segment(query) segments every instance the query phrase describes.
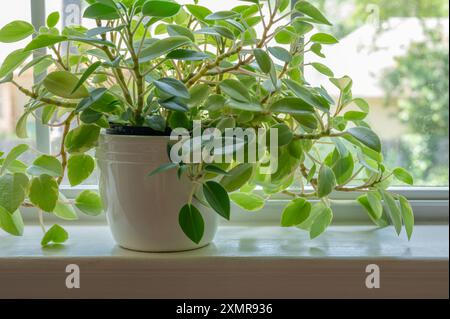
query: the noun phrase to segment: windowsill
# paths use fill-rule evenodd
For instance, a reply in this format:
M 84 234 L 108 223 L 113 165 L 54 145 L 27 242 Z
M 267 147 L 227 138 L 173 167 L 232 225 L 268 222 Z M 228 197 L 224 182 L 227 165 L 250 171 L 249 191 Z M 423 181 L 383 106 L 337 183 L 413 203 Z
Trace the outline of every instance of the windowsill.
M 162 254 L 151 254 L 135 252 L 122 249 L 113 242 L 107 226 L 77 226 L 67 227 L 71 237 L 66 246 L 40 249 L 41 230 L 36 226 L 27 227 L 25 237 L 15 238 L 0 233 L 0 298 L 49 297 L 72 297 L 97 298 L 112 297 L 205 298 L 307 298 L 416 297 L 424 298 L 433 297 L 448 298 L 449 285 L 448 277 L 449 243 L 448 224 L 431 226 L 417 225 L 411 242 L 406 241 L 404 232 L 399 239 L 392 228 L 378 229 L 367 226 L 332 226 L 325 235 L 310 241 L 307 232 L 270 226 L 255 226 L 251 227 L 235 226 L 221 227 L 214 243 L 202 249 L 186 252 Z M 65 267 L 73 262 L 81 268 L 81 289 L 68 290 L 65 286 Z M 365 286 L 366 266 L 373 263 L 379 265 L 381 270 L 381 289 L 368 290 Z

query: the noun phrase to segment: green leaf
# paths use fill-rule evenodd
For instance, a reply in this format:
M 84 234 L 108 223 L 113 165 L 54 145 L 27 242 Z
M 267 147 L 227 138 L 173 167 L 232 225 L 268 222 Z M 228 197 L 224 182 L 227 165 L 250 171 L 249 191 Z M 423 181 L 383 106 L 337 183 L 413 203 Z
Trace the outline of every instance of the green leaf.
M 62 42 L 67 41 L 67 37 L 65 36 L 56 35 L 50 34 L 40 34 L 31 41 L 23 50 L 24 52 L 31 51 L 43 48 L 49 47 L 58 43 Z
M 28 177 L 22 173 L 17 173 L 13 174 L 7 174 L 0 176 L 0 206 L 11 214 L 12 214 L 21 206 L 25 199 L 28 191 L 29 183 Z
M 196 34 L 201 34 L 208 35 L 212 36 L 223 37 L 233 40 L 235 39 L 233 32 L 229 29 L 225 27 L 221 26 L 216 26 L 212 27 L 206 27 L 195 31 Z
M 294 136 L 291 130 L 287 125 L 283 123 L 279 123 L 271 127 L 268 135 L 267 136 L 267 143 L 270 144 L 269 142 L 270 140 L 270 136 L 272 129 L 277 130 L 278 134 L 278 147 L 280 147 L 288 144 L 292 141 Z
M 7 171 L 8 171 L 12 173 L 23 173 L 25 174 L 28 167 L 26 164 L 18 160 L 15 160 L 8 166 Z M 4 161 L 5 160 L 0 158 L 0 167 L 3 163 Z
M 317 33 L 317 34 L 312 35 L 310 40 L 315 43 L 324 44 L 335 44 L 339 42 L 336 38 L 329 34 L 323 33 Z
M 64 220 L 70 220 L 68 221 L 77 220 L 78 216 L 75 211 L 73 207 L 68 201 L 63 194 L 60 193 L 59 196 L 57 203 L 53 212 L 55 216 Z
M 289 51 L 282 47 L 272 47 L 268 48 L 269 53 L 277 59 L 286 63 L 290 63 L 292 60 L 292 56 Z
M 368 215 L 373 222 L 378 226 L 380 227 L 384 227 L 388 226 L 388 223 L 384 224 L 383 219 L 379 219 L 377 214 L 372 207 L 368 199 L 368 195 L 361 195 L 361 196 L 357 198 L 357 202 L 367 211 Z
M 205 104 L 206 110 L 214 112 L 219 111 L 225 106 L 226 102 L 226 98 L 221 95 L 215 94 L 209 96 Z
M 24 52 L 21 50 L 16 50 L 7 56 L 3 62 L 2 66 L 0 68 L 0 79 L 2 79 L 7 76 L 12 74 L 17 68 L 25 62 L 25 60 L 32 54 L 29 52 Z
M 20 41 L 28 37 L 34 33 L 34 28 L 29 22 L 23 21 L 16 20 L 16 21 L 11 22 L 6 25 L 0 29 L 0 42 L 7 43 L 11 43 Z
M 25 152 L 29 150 L 29 146 L 26 144 L 19 144 L 12 149 L 5 158 L 1 167 L 0 171 L 0 175 L 4 173 L 13 162 Z
M 411 240 L 412 234 L 413 234 L 414 224 L 415 223 L 414 218 L 413 210 L 408 200 L 403 196 L 399 196 L 400 209 L 405 227 L 406 232 L 409 240 Z
M 316 108 L 321 111 L 325 112 L 329 112 L 330 108 L 330 104 L 324 99 L 320 99 L 313 94 L 309 89 L 303 86 L 296 82 L 286 78 L 283 82 L 295 95 L 297 97 L 301 99 L 306 103 Z
M 84 83 L 102 64 L 102 62 L 98 61 L 89 66 L 85 71 L 73 89 L 70 94 L 74 94 Z
M 378 192 L 373 191 L 368 193 L 367 194 L 367 199 L 370 206 L 373 212 L 373 216 L 372 217 L 376 220 L 380 219 L 381 218 L 383 214 L 383 210 L 382 199 Z
M 244 163 L 238 165 L 228 172 L 230 174 L 222 178 L 220 182 L 223 187 L 230 193 L 235 191 L 239 189 L 246 184 L 253 174 L 253 165 L 249 163 Z
M 243 102 L 250 102 L 251 99 L 250 96 L 248 88 L 243 85 L 240 81 L 232 79 L 227 79 L 225 80 L 224 80 L 220 83 L 220 87 L 223 92 L 230 97 L 238 101 Z
M 183 46 L 191 43 L 191 40 L 189 38 L 182 36 L 175 37 L 170 37 L 158 40 L 154 42 L 147 47 L 143 49 L 139 58 L 139 61 L 142 63 L 148 62 L 168 53 Z
M 312 239 L 316 238 L 322 234 L 330 225 L 333 219 L 333 213 L 331 209 L 332 208 L 326 208 L 317 216 L 311 226 L 310 233 L 310 238 Z
M 260 49 L 254 49 L 253 52 L 257 62 L 262 72 L 267 74 L 270 73 L 273 67 L 273 63 L 270 57 L 264 50 Z
M 289 227 L 296 226 L 302 223 L 309 217 L 311 210 L 312 206 L 309 202 L 302 198 L 298 198 L 290 202 L 284 209 L 282 214 L 281 223 L 281 227 Z
M 348 121 L 359 121 L 364 120 L 367 116 L 368 114 L 365 112 L 353 111 L 349 111 L 344 114 L 344 119 Z
M 206 84 L 198 84 L 190 88 L 189 92 L 190 96 L 190 98 L 188 102 L 189 106 L 193 107 L 197 107 L 203 104 L 205 101 L 210 95 L 210 89 L 208 85 Z
M 331 78 L 329 79 L 336 87 L 340 89 L 340 91 L 344 92 L 348 91 L 351 87 L 353 83 L 352 79 L 350 77 L 346 76 L 345 76 L 341 78 Z
M 0 205 L 0 229 L 2 229 L 6 232 L 12 235 L 17 236 L 22 236 L 23 234 L 24 225 L 22 217 L 20 211 L 18 210 L 11 214 L 2 207 Z
M 228 220 L 230 219 L 230 200 L 227 191 L 218 183 L 214 181 L 209 181 L 203 184 L 203 193 L 207 201 L 212 208 L 221 216 Z
M 313 5 L 306 1 L 300 1 L 295 5 L 295 9 L 300 12 L 312 18 L 317 22 L 322 24 L 331 25 L 332 25 L 322 13 L 315 7 Z
M 239 192 L 235 192 L 235 193 L 230 194 L 230 199 L 237 205 L 245 210 L 250 211 L 256 211 L 260 210 L 264 207 L 265 203 L 265 199 L 259 195 Z
M 197 5 L 191 5 L 189 4 L 185 6 L 188 11 L 197 19 L 200 21 L 204 22 L 206 21 L 206 17 L 213 13 L 212 12 L 212 11 L 207 8 L 203 6 Z
M 75 202 L 75 206 L 82 212 L 87 215 L 91 216 L 95 216 L 100 215 L 103 211 L 103 206 L 102 201 L 98 193 L 92 191 L 86 190 L 85 190 L 76 198 Z
M 55 209 L 56 205 L 59 195 L 58 184 L 54 178 L 45 174 L 40 176 L 33 178 L 31 182 L 29 197 L 31 202 L 36 206 L 42 210 L 46 212 L 51 212 Z
M 153 84 L 160 90 L 169 95 L 182 98 L 184 99 L 188 99 L 190 98 L 190 94 L 184 83 L 176 79 L 172 78 L 161 78 L 161 79 L 154 81 Z
M 43 84 L 48 91 L 55 95 L 59 97 L 70 99 L 80 99 L 84 98 L 89 97 L 89 92 L 84 86 L 80 86 L 77 90 L 74 90 L 78 84 L 79 80 L 75 75 L 70 72 L 66 71 L 56 71 L 51 73 L 44 79 Z
M 221 11 L 209 15 L 205 17 L 205 20 L 214 21 L 222 20 L 233 19 L 239 17 L 240 15 L 239 13 L 232 11 Z
M 356 104 L 363 112 L 368 113 L 370 108 L 369 103 L 365 100 L 361 98 L 356 98 L 351 101 Z
M 54 11 L 56 12 L 53 12 L 48 16 L 46 21 L 47 27 L 51 28 L 55 27 L 58 23 L 60 19 L 60 13 L 58 11 Z
M 398 235 L 400 235 L 402 228 L 402 217 L 400 209 L 396 202 L 395 198 L 388 192 L 383 190 L 379 190 L 383 198 L 386 208 L 386 210 L 395 228 Z
M 228 106 L 233 109 L 238 110 L 253 112 L 261 112 L 265 109 L 263 109 L 262 105 L 255 101 L 256 102 L 250 101 L 252 102 L 243 102 L 232 99 L 228 100 Z
M 303 36 L 308 33 L 314 29 L 314 26 L 310 23 L 304 21 L 300 18 L 297 18 L 292 21 L 292 25 L 298 35 Z
M 170 36 L 183 36 L 188 38 L 193 42 L 195 42 L 195 37 L 191 30 L 182 26 L 176 25 L 167 25 L 166 27 L 168 32 Z
M 187 204 L 180 210 L 179 219 L 179 224 L 181 228 L 187 237 L 192 241 L 197 244 L 199 244 L 204 234 L 204 221 L 202 216 L 200 212 L 196 207 L 192 205 Z
M 318 182 L 317 191 L 319 198 L 322 198 L 327 196 L 332 193 L 334 189 L 336 186 L 336 178 L 332 169 L 326 165 L 322 165 L 321 169 L 319 171 Z
M 103 3 L 95 3 L 85 9 L 83 17 L 86 18 L 91 19 L 110 20 L 119 19 L 120 15 L 117 9 L 111 6 L 107 5 Z
M 355 127 L 347 130 L 348 133 L 357 140 L 371 149 L 379 153 L 381 152 L 382 148 L 380 139 L 371 129 L 364 127 Z
M 46 174 L 53 177 L 60 177 L 63 173 L 63 168 L 61 163 L 56 157 L 48 155 L 42 155 L 35 159 L 32 165 L 27 170 L 28 174 L 35 176 Z
M 166 56 L 166 59 L 180 60 L 183 61 L 201 61 L 209 58 L 209 55 L 206 54 L 201 52 L 190 50 L 183 49 L 179 49 L 171 52 Z
M 64 142 L 67 151 L 72 154 L 75 153 L 83 153 L 87 151 L 96 146 L 100 133 L 100 129 L 98 126 L 89 124 L 82 124 L 68 133 Z
M 399 167 L 393 170 L 393 172 L 394 176 L 400 181 L 405 183 L 409 185 L 413 185 L 414 184 L 414 180 L 411 174 L 403 168 Z
M 176 163 L 167 163 L 160 166 L 151 172 L 148 176 L 153 176 L 170 170 L 173 169 L 177 168 L 180 165 Z
M 69 236 L 66 230 L 60 226 L 56 224 L 55 224 L 46 232 L 41 241 L 41 245 L 44 247 L 51 243 L 57 244 L 61 244 L 67 241 Z
M 95 167 L 95 163 L 94 159 L 90 156 L 86 154 L 79 154 L 75 155 L 71 155 L 68 161 L 68 178 L 71 186 L 75 186 L 80 184 L 89 177 L 92 173 Z
M 291 44 L 297 37 L 297 35 L 294 28 L 290 26 L 280 30 L 276 33 L 275 38 L 276 42 L 280 44 L 286 44 L 284 45 Z
M 295 114 L 300 115 L 307 113 L 314 113 L 314 108 L 310 104 L 306 103 L 303 99 L 291 97 L 283 98 L 277 101 L 270 106 L 270 110 L 275 113 Z
M 333 77 L 334 75 L 333 71 L 325 65 L 320 63 L 316 63 L 318 62 L 310 64 L 316 69 L 316 70 L 324 75 L 328 76 L 329 77 Z
M 178 14 L 181 8 L 179 4 L 175 2 L 163 1 L 153 0 L 145 2 L 142 8 L 142 14 L 146 16 L 154 17 L 159 18 L 168 18 L 174 16 Z

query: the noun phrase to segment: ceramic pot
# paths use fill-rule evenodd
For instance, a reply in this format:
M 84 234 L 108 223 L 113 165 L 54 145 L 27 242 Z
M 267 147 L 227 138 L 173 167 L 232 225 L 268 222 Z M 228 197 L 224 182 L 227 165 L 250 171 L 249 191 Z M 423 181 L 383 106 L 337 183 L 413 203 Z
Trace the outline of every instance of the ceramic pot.
M 151 252 L 167 252 L 189 250 L 202 247 L 210 243 L 213 239 L 217 230 L 218 222 L 218 216 L 211 210 L 200 204 L 195 205 L 201 210 L 205 224 L 204 237 L 199 244 L 193 243 L 183 232 L 178 222 L 179 211 L 187 202 L 189 194 L 192 188 L 191 182 L 186 178 L 179 180 L 175 169 L 149 177 L 149 173 L 163 164 L 168 163 L 167 146 L 170 137 L 150 136 L 137 136 L 101 134 L 96 154 L 100 175 L 100 193 L 104 204 L 108 222 L 115 241 L 122 247 L 133 250 Z

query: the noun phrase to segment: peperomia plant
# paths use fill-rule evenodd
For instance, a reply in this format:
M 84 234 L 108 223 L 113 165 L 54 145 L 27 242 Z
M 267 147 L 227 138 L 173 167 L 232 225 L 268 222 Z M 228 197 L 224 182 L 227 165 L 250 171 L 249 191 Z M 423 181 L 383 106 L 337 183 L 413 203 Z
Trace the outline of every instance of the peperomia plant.
M 399 235 L 404 224 L 410 238 L 414 221 L 412 210 L 406 198 L 386 190 L 393 177 L 412 185 L 412 176 L 402 168 L 389 169 L 384 165 L 380 140 L 365 121 L 369 111 L 368 102 L 352 96 L 352 80 L 348 77 L 336 78 L 329 68 L 319 62 L 305 63 L 304 56 L 308 52 L 323 58 L 322 46 L 339 42 L 332 35 L 313 31 L 316 24 L 332 25 L 316 7 L 305 1 L 298 1 L 293 8 L 290 0 L 242 0 L 242 4 L 228 11 L 213 12 L 194 0 L 192 4 L 181 5 L 171 0 L 89 0 L 83 17 L 94 20 L 97 27 L 69 26 L 60 31 L 56 28 L 59 18 L 58 13 L 49 14 L 46 26 L 37 30 L 29 23 L 22 21 L 11 22 L 0 30 L 0 42 L 15 42 L 33 36 L 32 40 L 22 49 L 11 53 L 5 60 L 0 70 L 1 83 L 10 82 L 31 99 L 18 123 L 16 132 L 19 138 L 27 138 L 26 124 L 28 117 L 33 116 L 49 127 L 62 127 L 61 148 L 54 154 L 39 154 L 29 167 L 17 159 L 25 152 L 32 151 L 26 144 L 19 145 L 0 159 L 0 228 L 14 235 L 22 235 L 23 224 L 19 208 L 25 206 L 37 207 L 43 228 L 43 212 L 51 213 L 63 219 L 71 220 L 77 218 L 73 205 L 88 215 L 99 215 L 102 211 L 101 199 L 96 192 L 84 191 L 72 203 L 59 192 L 60 186 L 66 176 L 71 186 L 79 185 L 93 173 L 95 162 L 88 152 L 95 147 L 102 128 L 119 127 L 146 127 L 155 135 L 166 135 L 176 128 L 193 129 L 193 121 L 201 120 L 202 130 L 214 127 L 224 131 L 230 128 L 274 128 L 278 130 L 277 150 L 266 149 L 264 156 L 276 151 L 279 166 L 269 174 L 262 173 L 265 164 L 260 157 L 255 163 L 235 159 L 228 163 L 168 163 L 149 175 L 175 168 L 193 181 L 194 188 L 187 204 L 180 211 L 180 227 L 193 242 L 200 243 L 204 226 L 201 213 L 193 201 L 195 197 L 200 205 L 208 205 L 224 218 L 230 219 L 230 200 L 248 211 L 258 211 L 273 194 L 284 194 L 292 199 L 282 212 L 281 224 L 284 228 L 294 226 L 309 231 L 312 239 L 318 236 L 331 224 L 333 217 L 330 195 L 334 192 L 359 192 L 363 194 L 358 199 L 376 225 L 383 227 L 392 223 Z M 323 87 L 312 87 L 303 76 L 306 67 L 312 67 L 329 78 L 341 93 L 335 101 Z M 30 89 L 20 86 L 13 74 L 20 75 L 32 68 L 36 74 L 47 74 Z M 65 242 L 68 234 L 58 224 L 45 232 L 42 244 Z M 46 47 L 50 54 L 30 56 Z

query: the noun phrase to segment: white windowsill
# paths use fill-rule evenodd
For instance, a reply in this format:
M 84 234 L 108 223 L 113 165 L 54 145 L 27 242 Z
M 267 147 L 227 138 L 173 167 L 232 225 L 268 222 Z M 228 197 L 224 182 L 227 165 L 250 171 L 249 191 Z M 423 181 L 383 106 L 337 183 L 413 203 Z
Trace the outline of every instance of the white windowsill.
M 271 226 L 255 226 L 251 227 L 235 226 L 221 227 L 214 243 L 202 249 L 186 252 L 163 254 L 153 254 L 134 252 L 122 249 L 113 242 L 107 226 L 72 226 L 67 228 L 71 236 L 66 246 L 42 249 L 39 245 L 42 234 L 38 226 L 27 227 L 24 237 L 18 238 L 0 234 L 0 298 L 46 297 L 63 297 L 104 298 L 108 297 L 161 298 L 309 298 L 322 297 L 333 298 L 408 297 L 429 298 L 433 297 L 448 298 L 449 284 L 448 279 L 449 239 L 448 224 L 431 226 L 417 225 L 412 241 L 408 242 L 404 233 L 398 238 L 392 228 L 378 229 L 368 226 L 333 226 L 323 236 L 311 241 L 306 232 L 295 229 L 287 229 Z M 81 268 L 81 289 L 68 290 L 65 286 L 65 267 L 73 262 Z M 381 289 L 370 290 L 365 287 L 366 269 L 367 264 L 378 264 L 381 269 Z

